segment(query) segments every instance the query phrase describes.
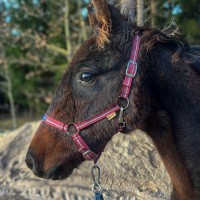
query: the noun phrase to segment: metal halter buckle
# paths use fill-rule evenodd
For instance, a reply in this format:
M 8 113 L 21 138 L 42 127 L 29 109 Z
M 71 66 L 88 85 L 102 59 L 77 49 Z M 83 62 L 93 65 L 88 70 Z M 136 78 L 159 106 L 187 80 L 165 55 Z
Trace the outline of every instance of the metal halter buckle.
M 84 151 L 83 156 L 90 154 L 88 153 L 93 153 L 91 152 L 93 151 L 89 150 L 85 152 Z
M 127 63 L 126 74 L 128 76 L 134 78 L 136 74 L 137 70 L 137 63 L 132 60 L 129 60 L 128 65 Z M 134 74 L 132 74 L 128 73 L 128 70 L 131 63 L 136 66 L 136 71 L 135 69 Z

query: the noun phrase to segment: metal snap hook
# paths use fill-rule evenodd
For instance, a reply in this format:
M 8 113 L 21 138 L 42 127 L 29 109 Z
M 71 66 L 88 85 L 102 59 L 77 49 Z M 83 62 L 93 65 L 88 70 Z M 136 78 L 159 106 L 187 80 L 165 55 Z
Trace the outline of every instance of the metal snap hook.
M 99 166 L 95 165 L 94 165 L 91 170 L 91 172 L 94 184 L 100 185 L 100 170 Z M 97 173 L 97 178 L 95 177 L 95 173 Z
M 92 190 L 95 194 L 95 195 L 98 194 L 102 194 L 102 188 L 100 182 L 100 167 L 95 164 L 92 168 L 91 171 L 92 176 L 94 184 L 93 183 Z
M 121 132 L 123 131 L 126 125 L 126 123 L 124 121 L 124 117 L 123 116 L 124 112 L 124 108 L 122 106 L 120 109 L 118 121 L 118 131 Z

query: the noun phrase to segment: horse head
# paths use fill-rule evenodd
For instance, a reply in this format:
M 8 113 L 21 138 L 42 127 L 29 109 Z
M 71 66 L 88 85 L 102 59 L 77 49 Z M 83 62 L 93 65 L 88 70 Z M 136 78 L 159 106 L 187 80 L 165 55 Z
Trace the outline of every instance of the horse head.
M 88 12 L 90 24 L 95 33 L 86 41 L 82 45 L 74 56 L 57 89 L 46 114 L 52 118 L 63 122 L 63 124 L 71 124 L 85 120 L 90 118 L 104 110 L 110 106 L 117 103 L 130 54 L 132 46 L 132 28 L 126 20 L 115 7 L 108 4 L 103 0 L 93 0 L 94 9 L 91 5 L 88 8 Z M 27 165 L 33 172 L 36 176 L 53 179 L 64 179 L 72 173 L 73 169 L 79 166 L 85 159 L 83 155 L 78 151 L 75 142 L 71 139 L 65 131 L 59 130 L 42 121 L 31 142 L 26 158 Z M 106 117 L 97 123 L 91 125 L 80 131 L 81 136 L 92 151 L 98 155 L 116 132 L 116 127 L 118 124 L 119 112 L 114 113 L 109 121 Z M 137 111 L 133 97 L 137 89 L 130 91 L 130 102 L 124 102 L 125 104 L 129 103 L 128 109 L 123 112 L 123 117 L 126 125 L 122 132 L 127 133 L 135 129 L 138 120 Z M 137 85 L 138 78 L 136 75 L 135 84 Z M 129 115 L 127 110 L 130 110 Z M 76 128 L 72 126 L 71 129 Z

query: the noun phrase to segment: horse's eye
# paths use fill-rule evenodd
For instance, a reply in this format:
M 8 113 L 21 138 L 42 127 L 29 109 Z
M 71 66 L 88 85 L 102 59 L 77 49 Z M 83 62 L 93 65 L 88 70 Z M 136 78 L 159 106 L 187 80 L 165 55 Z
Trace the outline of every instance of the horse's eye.
M 93 74 L 89 72 L 85 72 L 81 74 L 80 80 L 84 82 L 87 82 L 88 83 L 93 81 L 95 77 L 94 74 Z

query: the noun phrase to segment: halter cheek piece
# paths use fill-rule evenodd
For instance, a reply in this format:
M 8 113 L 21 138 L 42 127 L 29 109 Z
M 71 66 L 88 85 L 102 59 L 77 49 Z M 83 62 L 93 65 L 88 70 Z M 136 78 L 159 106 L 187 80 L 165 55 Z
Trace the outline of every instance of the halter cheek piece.
M 119 97 L 119 101 L 123 99 L 123 100 L 127 101 L 127 105 L 124 107 L 118 103 L 87 120 L 82 121 L 77 123 L 69 124 L 65 124 L 57 120 L 56 120 L 45 114 L 42 119 L 43 122 L 60 130 L 61 131 L 68 133 L 72 138 L 76 144 L 78 148 L 78 150 L 83 156 L 86 160 L 92 160 L 96 163 L 100 156 L 102 152 L 98 154 L 97 154 L 90 150 L 89 146 L 87 145 L 83 139 L 80 134 L 80 131 L 85 128 L 105 118 L 109 118 L 110 116 L 114 115 L 115 112 L 119 110 L 119 131 L 123 130 L 124 126 L 125 128 L 125 123 L 123 119 L 123 112 L 129 105 L 129 95 L 132 83 L 132 81 L 136 74 L 137 70 L 137 59 L 139 51 L 140 39 L 141 39 L 139 35 L 136 35 L 133 40 L 132 47 L 131 55 L 126 70 L 125 78 L 124 78 L 120 96 Z M 75 133 L 71 134 L 69 134 L 71 127 L 75 127 Z

